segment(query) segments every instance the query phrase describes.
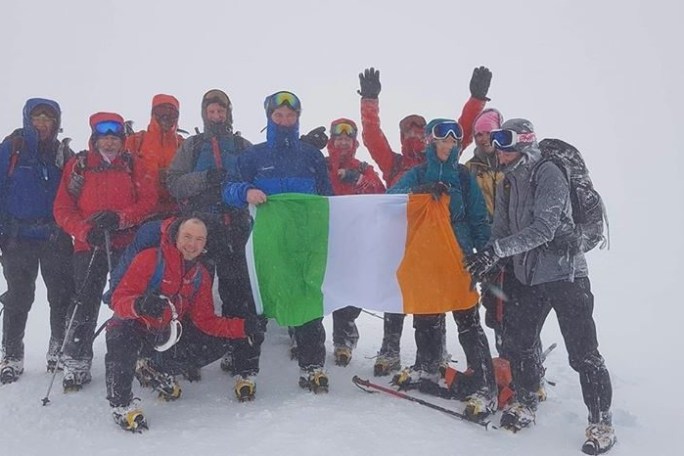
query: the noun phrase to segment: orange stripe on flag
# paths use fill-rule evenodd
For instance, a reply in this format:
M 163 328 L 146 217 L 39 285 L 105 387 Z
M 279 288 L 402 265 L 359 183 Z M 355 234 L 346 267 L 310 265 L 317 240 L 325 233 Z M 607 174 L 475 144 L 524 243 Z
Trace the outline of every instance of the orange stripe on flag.
M 469 309 L 476 305 L 479 297 L 478 293 L 470 288 L 471 277 L 463 267 L 463 254 L 457 243 L 451 224 L 448 206 L 450 197 L 444 194 L 440 201 L 434 201 L 431 195 L 418 194 L 409 196 L 407 208 L 407 235 L 404 256 L 397 271 L 397 277 L 402 294 L 404 311 L 411 314 L 430 314 L 443 313 L 448 311 Z

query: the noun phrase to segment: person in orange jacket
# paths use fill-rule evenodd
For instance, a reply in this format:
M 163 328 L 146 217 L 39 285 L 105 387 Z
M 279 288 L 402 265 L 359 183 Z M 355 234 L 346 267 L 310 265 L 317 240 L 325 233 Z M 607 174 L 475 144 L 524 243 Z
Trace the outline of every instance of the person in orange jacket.
M 93 356 L 92 344 L 102 296 L 110 263 L 115 264 L 121 252 L 132 240 L 138 225 L 151 215 L 157 201 L 156 187 L 152 177 L 139 159 L 123 149 L 126 137 L 123 117 L 114 113 L 98 112 L 90 117 L 91 136 L 88 150 L 80 152 L 66 163 L 54 204 L 53 210 L 56 222 L 65 232 L 74 238 L 74 250 L 73 263 L 76 295 L 66 314 L 73 319 L 70 333 L 65 336 L 66 340 L 63 357 L 64 371 L 63 386 L 66 391 L 76 391 L 91 380 L 90 368 Z
M 179 102 L 174 96 L 163 94 L 158 94 L 153 97 L 152 104 L 151 118 L 147 129 L 134 133 L 127 138 L 125 148 L 141 160 L 149 171 L 155 178 L 158 196 L 158 202 L 154 211 L 161 219 L 178 211 L 177 203 L 166 188 L 166 180 L 167 170 L 176 152 L 181 145 L 184 139 L 178 132 Z
M 358 130 L 357 126 L 351 119 L 339 118 L 332 122 L 330 128 L 330 138 L 327 144 L 328 156 L 327 160 L 329 175 L 334 195 L 385 194 L 385 186 L 373 167 L 367 163 L 359 160 L 355 157 L 359 144 L 357 138 Z M 351 361 L 352 351 L 356 346 L 359 336 L 355 321 L 361 312 L 360 308 L 350 306 L 333 312 L 333 337 L 335 364 L 345 367 Z
M 381 128 L 380 122 L 378 97 L 381 90 L 379 71 L 373 68 L 369 68 L 359 74 L 360 84 L 362 130 L 363 142 L 374 161 L 378 164 L 387 186 L 391 187 L 412 167 L 425 163 L 426 135 L 425 131 L 426 123 L 425 118 L 416 114 L 408 115 L 400 121 L 401 153 L 394 152 Z M 481 113 L 485 106 L 492 75 L 489 69 L 483 66 L 474 69 L 470 82 L 471 97 L 466 101 L 457 123 L 463 127 L 462 151 L 472 142 L 472 127 L 474 119 Z M 376 359 L 374 370 L 376 376 L 389 375 L 390 372 L 399 370 L 401 366 L 400 355 L 400 341 L 403 328 L 404 315 L 385 313 L 384 334 L 381 348 Z

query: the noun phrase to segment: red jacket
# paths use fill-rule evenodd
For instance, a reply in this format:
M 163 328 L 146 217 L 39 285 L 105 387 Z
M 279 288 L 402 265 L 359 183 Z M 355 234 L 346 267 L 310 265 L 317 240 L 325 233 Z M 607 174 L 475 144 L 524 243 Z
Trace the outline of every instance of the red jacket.
M 136 313 L 134 306 L 135 300 L 147 292 L 150 280 L 156 270 L 158 261 L 158 249 L 160 248 L 164 264 L 163 274 L 159 292 L 170 299 L 174 305 L 181 321 L 189 318 L 196 327 L 206 334 L 217 337 L 236 339 L 245 338 L 244 319 L 220 317 L 215 314 L 212 291 L 212 281 L 206 269 L 199 261 L 185 262 L 180 251 L 176 248 L 168 232 L 171 219 L 164 222 L 160 247 L 144 250 L 135 257 L 112 296 L 112 306 L 115 316 L 122 319 L 135 319 L 151 330 L 158 331 L 166 329 L 171 321 L 171 309 L 166 309 L 160 318 L 156 319 L 148 316 L 141 316 Z
M 146 167 L 153 176 L 157 188 L 158 202 L 154 212 L 160 214 L 167 214 L 177 212 L 177 203 L 171 196 L 166 187 L 166 172 L 176 152 L 183 142 L 183 137 L 177 134 L 177 122 L 168 132 L 163 132 L 157 120 L 152 116 L 147 130 L 138 132 L 128 137 L 125 148 L 142 160 Z M 159 105 L 170 104 L 178 110 L 179 106 L 178 99 L 169 95 L 159 94 L 154 96 L 152 104 L 152 109 Z
M 331 138 L 328 143 L 327 148 L 329 156 L 328 165 L 329 175 L 333 190 L 334 195 L 382 194 L 386 191 L 385 186 L 372 166 L 358 160 L 354 156 L 359 144 L 356 140 L 353 153 L 347 157 L 334 147 L 334 140 Z M 347 182 L 342 180 L 339 173 L 342 169 L 346 170 L 351 169 L 361 172 L 361 178 L 355 182 Z
M 412 152 L 403 141 L 402 144 L 402 155 L 392 151 L 391 147 L 380 126 L 379 109 L 379 101 L 375 99 L 367 99 L 361 98 L 361 105 L 362 131 L 363 142 L 374 161 L 378 164 L 388 188 L 394 185 L 408 169 L 426 162 L 424 152 Z M 486 102 L 471 97 L 465 104 L 458 122 L 462 128 L 464 134 L 461 146 L 462 151 L 472 142 L 472 125 L 475 118 L 484 108 Z
M 92 227 L 88 219 L 98 211 L 109 210 L 116 212 L 120 218 L 120 228 L 112 234 L 112 249 L 123 249 L 133 240 L 134 228 L 151 215 L 157 200 L 156 188 L 150 175 L 142 163 L 135 157 L 127 153 L 120 154 L 109 166 L 100 153 L 95 152 L 91 143 L 90 150 L 85 153 L 84 168 L 78 155 L 66 163 L 55 201 L 53 211 L 57 224 L 75 239 L 74 247 L 75 251 L 85 251 L 91 249 L 85 238 Z M 83 184 L 77 198 L 69 193 L 68 186 L 73 173 L 83 176 Z

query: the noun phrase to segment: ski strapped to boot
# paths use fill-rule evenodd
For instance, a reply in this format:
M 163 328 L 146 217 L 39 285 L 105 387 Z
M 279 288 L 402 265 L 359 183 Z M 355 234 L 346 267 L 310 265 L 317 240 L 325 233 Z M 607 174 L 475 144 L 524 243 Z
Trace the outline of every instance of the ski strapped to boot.
M 374 389 L 387 394 L 416 403 L 452 416 L 481 426 L 488 430 L 490 427 L 494 428 L 487 419 L 480 419 L 474 418 L 472 419 L 465 414 L 438 405 L 383 386 L 373 383 L 368 380 L 365 380 L 355 375 L 352 379 L 353 383 L 362 390 L 369 393 L 375 393 L 369 389 Z

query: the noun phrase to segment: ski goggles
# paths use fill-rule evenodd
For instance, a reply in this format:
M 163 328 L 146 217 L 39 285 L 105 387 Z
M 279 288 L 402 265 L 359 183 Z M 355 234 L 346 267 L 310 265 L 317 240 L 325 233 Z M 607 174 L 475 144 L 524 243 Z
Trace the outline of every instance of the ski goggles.
M 431 134 L 434 139 L 442 140 L 447 139 L 447 137 L 451 135 L 455 140 L 461 140 L 463 137 L 463 132 L 460 126 L 457 122 L 453 121 L 447 121 L 441 122 L 432 127 Z
M 512 130 L 504 129 L 494 130 L 490 132 L 490 140 L 492 145 L 498 150 L 506 152 L 512 152 L 517 151 L 516 148 L 518 144 L 522 142 L 529 143 L 536 140 L 536 136 L 533 132 L 527 133 L 518 133 Z
M 177 311 L 175 307 L 169 298 L 165 296 L 160 296 L 165 298 L 171 310 L 172 318 L 169 324 L 169 337 L 167 341 L 161 344 L 154 347 L 155 350 L 159 352 L 163 352 L 168 350 L 179 342 L 182 335 L 182 324 L 178 319 L 178 315 Z
M 347 122 L 334 123 L 336 124 L 331 125 L 331 136 L 335 136 L 346 135 L 350 137 L 356 138 L 357 134 L 357 128 L 353 125 Z
M 297 96 L 290 92 L 286 91 L 282 91 L 273 94 L 267 97 L 264 104 L 264 107 L 269 114 L 274 110 L 282 106 L 287 106 L 298 113 L 302 112 L 301 111 L 301 105 L 300 101 Z
M 100 136 L 109 135 L 120 136 L 125 136 L 125 129 L 123 124 L 116 121 L 101 121 L 94 125 L 93 129 L 94 133 Z

